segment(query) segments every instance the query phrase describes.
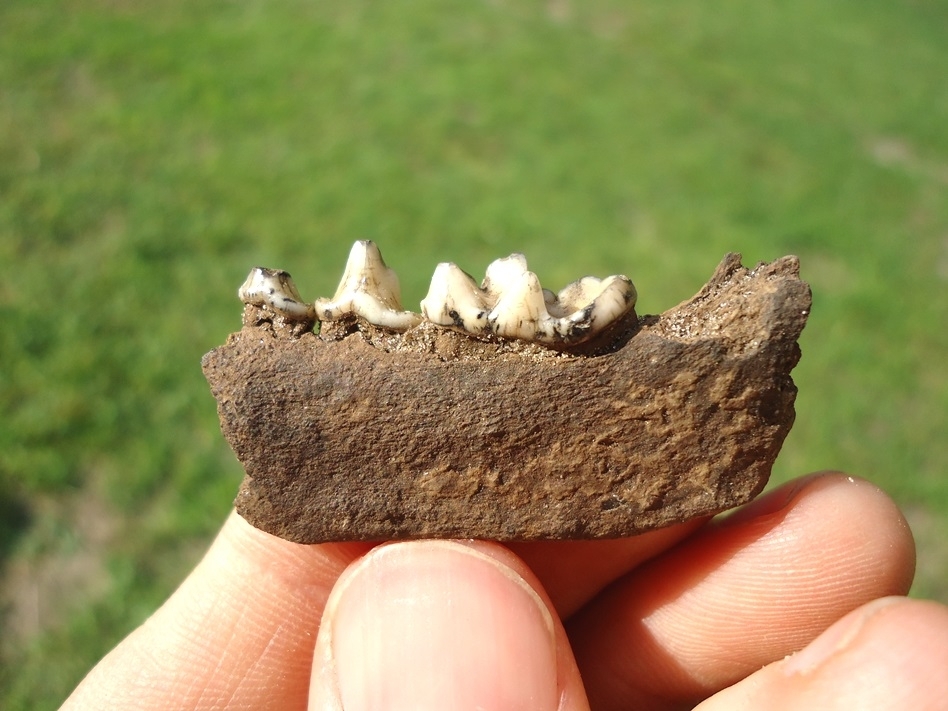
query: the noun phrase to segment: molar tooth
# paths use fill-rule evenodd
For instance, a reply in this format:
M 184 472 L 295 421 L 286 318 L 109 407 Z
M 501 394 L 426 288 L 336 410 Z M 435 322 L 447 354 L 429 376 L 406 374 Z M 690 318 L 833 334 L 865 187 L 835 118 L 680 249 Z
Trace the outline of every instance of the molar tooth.
M 431 322 L 442 326 L 455 327 L 474 334 L 483 334 L 487 326 L 487 310 L 484 298 L 484 294 L 472 277 L 453 263 L 440 263 L 436 268 L 432 278 L 428 293 L 421 303 L 422 312 L 425 318 Z
M 585 277 L 570 284 L 559 292 L 557 300 L 549 310 L 555 321 L 554 330 L 564 341 L 574 340 L 578 342 L 602 330 L 611 323 L 618 320 L 634 307 L 637 296 L 634 284 L 626 277 L 618 274 L 604 279 Z
M 246 304 L 261 306 L 265 305 L 284 316 L 294 320 L 305 320 L 314 318 L 313 306 L 303 301 L 289 273 L 285 271 L 258 267 L 254 267 L 238 291 L 238 297 Z
M 332 299 L 317 299 L 315 306 L 318 318 L 322 320 L 337 320 L 351 314 L 358 316 L 375 325 L 401 332 L 419 324 L 421 315 L 402 310 L 398 277 L 394 271 L 387 267 L 376 244 L 367 240 L 356 241 L 351 250 L 342 279 Z

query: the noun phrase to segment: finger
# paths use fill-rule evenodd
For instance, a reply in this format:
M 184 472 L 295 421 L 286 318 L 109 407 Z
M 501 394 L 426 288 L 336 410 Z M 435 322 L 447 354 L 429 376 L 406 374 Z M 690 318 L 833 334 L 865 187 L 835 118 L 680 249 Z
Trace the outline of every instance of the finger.
M 529 567 L 537 576 L 549 595 L 561 619 L 567 619 L 613 581 L 676 544 L 704 524 L 706 518 L 652 531 L 624 539 L 595 541 L 553 541 L 514 543 L 509 546 Z
M 914 570 L 914 545 L 906 522 L 890 499 L 872 484 L 837 474 L 815 476 L 779 489 L 705 531 L 625 578 L 570 622 L 570 632 L 591 703 L 597 709 L 627 708 L 664 709 L 692 703 L 732 684 L 770 662 L 803 647 L 836 620 L 869 600 L 908 591 Z
M 310 709 L 360 711 L 367 709 L 527 709 L 572 711 L 588 708 L 578 672 L 563 628 L 539 582 L 516 556 L 499 545 L 481 542 L 421 541 L 390 544 L 376 548 L 346 571 L 335 588 L 326 609 L 316 647 Z
M 816 709 L 830 711 L 908 709 L 919 711 L 946 709 L 948 688 L 948 609 L 936 603 L 898 598 L 883 598 L 854 611 L 832 626 L 798 654 L 772 664 L 713 697 L 698 707 L 702 711 L 739 711 L 764 708 L 776 711 L 806 711 Z
M 165 709 L 306 709 L 314 639 L 326 599 L 339 574 L 355 558 L 370 547 L 365 544 L 334 544 L 307 546 L 290 543 L 253 528 L 235 513 L 231 515 L 203 560 L 168 601 L 91 671 L 67 702 L 63 709 L 109 709 L 142 708 Z

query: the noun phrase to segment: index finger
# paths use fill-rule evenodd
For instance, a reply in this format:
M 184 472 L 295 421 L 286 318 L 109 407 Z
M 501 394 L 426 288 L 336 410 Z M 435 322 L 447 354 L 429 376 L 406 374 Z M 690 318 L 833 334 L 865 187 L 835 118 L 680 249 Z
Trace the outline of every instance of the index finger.
M 95 667 L 65 703 L 62 709 L 161 708 L 203 708 L 306 709 L 314 644 L 325 602 L 337 578 L 350 562 L 370 549 L 372 544 L 360 543 L 309 545 L 293 544 L 256 529 L 232 512 L 205 557 L 167 602 Z

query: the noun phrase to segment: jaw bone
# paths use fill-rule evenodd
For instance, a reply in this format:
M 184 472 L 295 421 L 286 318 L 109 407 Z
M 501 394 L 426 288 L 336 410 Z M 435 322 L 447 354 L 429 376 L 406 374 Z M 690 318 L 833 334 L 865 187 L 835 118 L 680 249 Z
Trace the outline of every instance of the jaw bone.
M 285 271 L 258 267 L 254 267 L 238 291 L 238 296 L 243 303 L 259 306 L 268 306 L 274 311 L 291 320 L 311 320 L 314 316 L 314 310 L 312 305 L 303 301 L 289 273 Z
M 424 317 L 433 323 L 478 335 L 490 334 L 550 345 L 574 345 L 588 341 L 634 309 L 637 294 L 633 284 L 626 276 L 617 275 L 603 279 L 585 277 L 565 287 L 558 294 L 542 289 L 535 273 L 528 271 L 524 254 L 514 254 L 489 264 L 483 284 L 479 288 L 473 278 L 451 263 L 438 264 L 428 294 L 421 304 Z
M 342 279 L 332 299 L 316 299 L 315 306 L 317 317 L 321 320 L 336 321 L 351 315 L 356 315 L 375 325 L 397 331 L 404 331 L 418 324 L 422 318 L 417 314 L 402 310 L 398 277 L 383 261 L 379 248 L 372 241 L 362 240 L 355 243 L 352 247 Z

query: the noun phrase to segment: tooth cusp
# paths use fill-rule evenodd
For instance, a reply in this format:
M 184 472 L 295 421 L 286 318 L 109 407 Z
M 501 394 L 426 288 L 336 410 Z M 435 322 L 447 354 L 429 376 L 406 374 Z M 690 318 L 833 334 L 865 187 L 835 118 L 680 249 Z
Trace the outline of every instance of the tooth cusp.
M 266 306 L 275 312 L 291 320 L 311 320 L 315 316 L 313 306 L 303 301 L 289 273 L 285 271 L 258 267 L 254 267 L 238 291 L 238 296 L 245 305 Z
M 421 315 L 402 310 L 398 277 L 394 271 L 387 267 L 376 244 L 366 239 L 355 243 L 351 249 L 344 274 L 332 299 L 317 299 L 315 305 L 318 318 L 324 321 L 335 321 L 351 316 L 357 316 L 375 325 L 397 331 L 404 331 L 420 323 Z

